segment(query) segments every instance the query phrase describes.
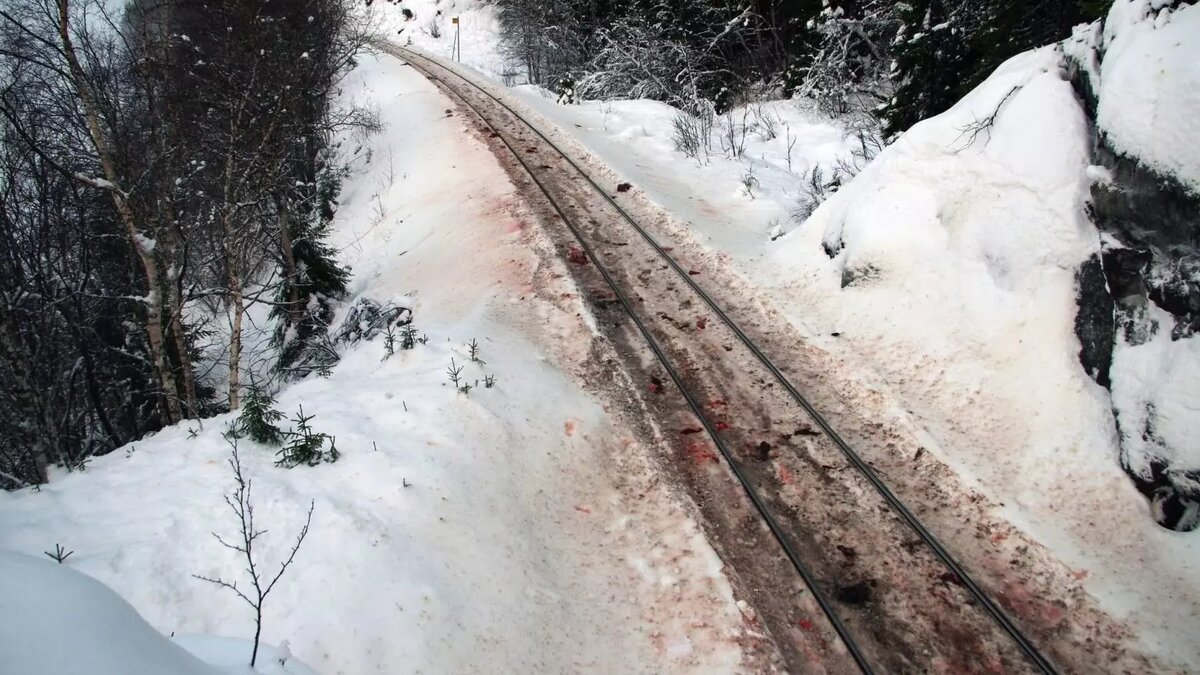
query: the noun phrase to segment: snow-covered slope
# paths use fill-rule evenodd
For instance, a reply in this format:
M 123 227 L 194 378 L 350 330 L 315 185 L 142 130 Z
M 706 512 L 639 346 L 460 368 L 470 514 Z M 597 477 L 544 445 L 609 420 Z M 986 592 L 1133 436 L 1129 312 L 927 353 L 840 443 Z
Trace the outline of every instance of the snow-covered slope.
M 643 449 L 569 374 L 590 352 L 592 334 L 563 264 L 542 257 L 550 243 L 540 238 L 500 166 L 433 85 L 392 57 L 365 57 L 347 85 L 347 95 L 378 107 L 388 129 L 381 135 L 345 139 L 356 172 L 342 193 L 333 239 L 354 271 L 352 294 L 407 305 L 429 342 L 385 360 L 382 339 L 349 347 L 329 378 L 311 377 L 280 392 L 277 407 L 292 416 L 301 405 L 317 430 L 334 435 L 342 455 L 337 463 L 287 470 L 274 467 L 275 449 L 242 441 L 240 455 L 253 486 L 257 520 L 268 532 L 256 546 L 269 570 L 287 553 L 311 500 L 316 502 L 311 530 L 294 563 L 265 604 L 264 641 L 280 643 L 323 673 L 607 672 L 729 672 L 738 669 L 743 621 L 716 556 L 693 521 L 643 462 Z M 235 596 L 190 575 L 239 579 L 245 564 L 209 534 L 234 535 L 237 525 L 221 497 L 231 489 L 224 416 L 168 429 L 92 462 L 85 473 L 57 474 L 37 492 L 0 493 L 0 548 L 37 555 L 57 542 L 75 551 L 66 564 L 111 586 L 160 631 L 243 637 L 253 634 L 252 612 Z M 446 381 L 452 358 L 476 389 L 460 395 Z M 478 339 L 481 363 L 470 362 L 465 342 Z M 618 485 L 609 479 L 620 466 L 631 474 Z M 489 373 L 497 377 L 495 388 L 482 386 Z

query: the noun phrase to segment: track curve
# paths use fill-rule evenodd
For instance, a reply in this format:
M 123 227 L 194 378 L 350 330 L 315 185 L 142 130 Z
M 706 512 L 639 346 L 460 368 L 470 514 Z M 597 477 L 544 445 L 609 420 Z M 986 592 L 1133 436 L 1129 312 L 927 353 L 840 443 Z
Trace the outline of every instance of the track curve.
M 872 662 L 810 566 L 811 555 L 805 556 L 792 541 L 796 539 L 780 521 L 769 498 L 764 497 L 744 467 L 744 462 L 693 389 L 693 385 L 664 348 L 660 330 L 649 324 L 638 309 L 638 302 L 623 289 L 620 280 L 604 266 L 603 257 L 581 227 L 525 156 L 532 153 L 518 149 L 519 140 L 507 137 L 477 104 L 473 104 L 446 76 L 464 84 L 507 113 L 561 158 L 589 188 L 641 238 L 684 286 L 707 307 L 741 345 L 804 412 L 912 534 L 926 547 L 969 597 L 1039 673 L 1057 673 L 1055 667 L 875 471 L 835 430 L 764 351 L 670 254 L 662 245 L 567 153 L 498 97 L 464 76 L 430 58 L 390 44 L 384 48 L 403 59 L 449 91 L 484 121 L 510 152 L 551 205 L 610 288 L 615 297 L 684 399 L 790 562 L 807 587 L 858 669 L 866 673 L 875 672 Z

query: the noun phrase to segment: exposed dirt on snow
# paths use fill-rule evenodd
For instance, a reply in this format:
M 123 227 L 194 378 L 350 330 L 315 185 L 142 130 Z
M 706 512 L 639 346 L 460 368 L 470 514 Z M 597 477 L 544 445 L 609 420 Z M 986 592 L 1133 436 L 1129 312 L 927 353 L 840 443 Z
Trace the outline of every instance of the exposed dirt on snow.
M 915 539 L 815 427 L 741 347 L 727 329 L 614 213 L 549 149 L 477 94 L 459 92 L 483 107 L 570 214 L 588 214 L 578 220 L 602 261 L 633 298 L 640 316 L 682 372 L 687 388 L 701 396 L 740 466 L 776 510 L 792 540 L 813 567 L 824 591 L 839 598 L 838 611 L 876 663 L 889 672 L 1023 672 L 1030 665 L 971 602 L 958 582 Z M 1087 570 L 1071 570 L 1001 518 L 998 508 L 941 463 L 919 434 L 880 393 L 846 376 L 851 370 L 834 355 L 808 343 L 731 270 L 726 259 L 697 244 L 686 230 L 633 191 L 618 195 L 615 177 L 591 163 L 586 167 L 630 210 L 762 348 L 881 475 L 1056 664 L 1075 670 L 1147 672 L 1163 668 L 1135 650 L 1131 633 L 1098 609 L 1079 583 Z M 581 373 L 592 382 L 621 380 L 623 368 L 632 382 L 623 388 L 628 414 L 649 410 L 662 441 L 661 461 L 677 470 L 678 485 L 692 495 L 716 549 L 733 571 L 738 596 L 749 600 L 764 634 L 778 643 L 789 669 L 842 671 L 850 666 L 835 637 L 798 584 L 781 581 L 793 576 L 704 436 L 595 270 L 521 168 L 486 125 L 475 126 L 480 138 L 489 142 L 555 244 L 594 315 L 597 328 L 614 345 L 620 361 L 598 370 L 596 358 Z

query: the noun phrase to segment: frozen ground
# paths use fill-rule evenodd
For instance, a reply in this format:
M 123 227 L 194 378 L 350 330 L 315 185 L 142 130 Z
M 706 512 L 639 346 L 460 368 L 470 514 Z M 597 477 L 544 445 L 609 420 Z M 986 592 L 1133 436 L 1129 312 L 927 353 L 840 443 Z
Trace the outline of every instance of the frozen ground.
M 409 305 L 430 343 L 384 361 L 381 340 L 350 348 L 330 377 L 305 380 L 280 392 L 277 406 L 291 416 L 302 404 L 317 430 L 334 435 L 343 454 L 336 464 L 286 470 L 273 467 L 274 450 L 243 441 L 241 459 L 252 481 L 257 518 L 269 530 L 259 551 L 269 566 L 287 551 L 311 499 L 316 503 L 311 531 L 294 564 L 265 605 L 264 641 L 289 644 L 292 653 L 322 673 L 603 672 L 728 672 L 738 669 L 743 621 L 717 558 L 682 507 L 638 460 L 639 446 L 567 373 L 586 355 L 591 335 L 558 261 L 540 258 L 547 245 L 528 224 L 503 172 L 437 90 L 394 58 L 367 57 L 350 79 L 346 94 L 378 105 L 388 129 L 380 136 L 346 139 L 357 170 L 342 194 L 334 238 L 354 272 L 352 293 Z M 109 585 L 161 633 L 250 637 L 251 611 L 232 594 L 190 577 L 194 574 L 238 579 L 243 563 L 209 535 L 234 533 L 235 523 L 221 500 L 232 484 L 222 432 L 228 416 L 168 429 L 92 462 L 84 473 L 56 474 L 39 492 L 0 493 L 0 549 L 38 556 L 58 543 L 75 551 L 65 564 Z M 458 395 L 445 381 L 451 359 L 464 367 L 469 382 L 494 373 L 498 385 Z M 469 363 L 464 343 L 477 338 L 485 365 Z M 632 463 L 631 478 L 613 482 L 615 468 Z
M 816 345 L 842 357 L 846 371 L 831 376 L 853 380 L 890 398 L 894 414 L 919 430 L 928 448 L 1001 507 L 1004 515 L 1057 553 L 1108 611 L 1130 622 L 1152 652 L 1196 666 L 1200 660 L 1194 636 L 1200 628 L 1200 565 L 1196 538 L 1160 529 L 1148 516 L 1146 502 L 1120 469 L 1109 394 L 1086 377 L 1077 360 L 1079 345 L 1073 331 L 1075 268 L 1099 246 L 1099 236 L 1082 212 L 1091 179 L 1086 122 L 1052 47 L 1016 57 L 954 109 L 913 129 L 799 227 L 786 218 L 802 198 L 805 173 L 818 165 L 828 177 L 839 159 L 849 161 L 859 141 L 797 102 L 780 102 L 733 114 L 735 125 L 750 119 L 744 158 L 723 157 L 714 138 L 715 155 L 705 164 L 676 151 L 670 135 L 675 110 L 654 101 L 618 101 L 562 106 L 541 89 L 525 86 L 510 90 L 510 97 L 580 149 L 678 219 L 680 240 L 692 238 L 707 246 L 763 292 Z M 1195 402 L 1200 394 L 1182 366 L 1167 381 Z M 995 124 L 974 135 L 972 127 L 1000 107 Z M 764 114 L 776 118 L 774 135 L 754 119 Z

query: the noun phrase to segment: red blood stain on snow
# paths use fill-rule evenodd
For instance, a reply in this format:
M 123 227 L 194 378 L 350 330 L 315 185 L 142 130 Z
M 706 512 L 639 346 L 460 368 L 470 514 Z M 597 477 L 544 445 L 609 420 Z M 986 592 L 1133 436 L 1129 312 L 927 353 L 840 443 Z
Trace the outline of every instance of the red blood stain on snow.
M 686 451 L 691 459 L 696 462 L 701 464 L 710 462 L 717 463 L 718 461 L 717 455 L 712 451 L 706 443 L 693 443 L 686 446 Z
M 701 272 L 697 270 L 689 270 L 688 273 L 691 276 L 696 276 L 701 274 Z
M 567 436 L 573 436 L 577 428 L 577 422 L 574 420 L 567 420 L 564 424 L 564 431 Z
M 680 430 L 680 434 L 686 435 L 702 433 L 703 429 L 699 427 L 688 427 Z
M 704 330 L 707 325 L 707 317 L 699 317 L 696 321 L 696 326 L 698 330 Z
M 723 407 L 728 405 L 724 400 L 720 399 L 715 399 L 708 402 L 708 407 L 712 408 Z
M 505 223 L 505 231 L 510 234 L 520 233 L 524 228 L 524 224 L 518 220 L 510 220 Z
M 1014 613 L 1036 623 L 1047 629 L 1056 628 L 1065 618 L 1065 613 L 1061 607 L 1054 603 L 1047 602 L 1032 594 L 1029 589 L 1019 583 L 1005 584 L 1002 594 L 1008 601 Z
M 810 632 L 815 630 L 815 624 L 811 621 L 807 619 L 798 619 L 797 624 L 802 630 Z
M 569 262 L 579 265 L 585 265 L 588 263 L 588 259 L 584 251 L 580 248 L 572 246 L 569 250 L 568 257 Z
M 592 512 L 591 508 L 586 505 L 575 505 L 575 510 L 582 513 L 587 514 L 591 514 Z
M 717 431 L 722 431 L 726 430 L 731 429 L 730 425 L 724 422 L 717 422 L 715 426 Z
M 794 480 L 792 473 L 786 466 L 780 465 L 779 464 L 777 472 L 779 481 L 786 485 L 792 484 Z

